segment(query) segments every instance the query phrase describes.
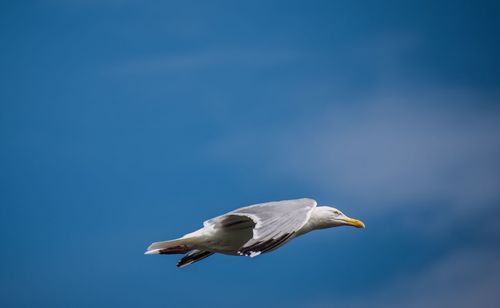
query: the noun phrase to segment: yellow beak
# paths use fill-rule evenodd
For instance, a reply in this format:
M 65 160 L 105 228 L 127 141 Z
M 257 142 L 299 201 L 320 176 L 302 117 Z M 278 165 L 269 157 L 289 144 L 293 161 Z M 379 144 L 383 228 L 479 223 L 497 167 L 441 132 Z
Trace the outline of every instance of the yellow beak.
M 356 219 L 350 218 L 344 220 L 347 226 L 348 225 L 353 226 L 357 228 L 365 228 L 365 224 L 361 221 Z

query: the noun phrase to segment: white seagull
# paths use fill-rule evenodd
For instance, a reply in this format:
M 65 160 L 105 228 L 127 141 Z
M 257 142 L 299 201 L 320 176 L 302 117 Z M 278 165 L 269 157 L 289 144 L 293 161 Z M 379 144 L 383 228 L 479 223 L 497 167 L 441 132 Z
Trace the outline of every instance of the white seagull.
M 325 206 L 317 207 L 317 203 L 314 199 L 304 198 L 300 199 L 270 202 L 252 205 L 240 208 L 220 216 L 205 221 L 201 229 L 174 240 L 151 243 L 145 254 L 187 254 L 177 263 L 177 267 L 183 267 L 203 259 L 215 253 L 230 255 L 255 257 L 262 253 L 266 253 L 278 248 L 294 238 L 314 230 L 341 226 L 346 225 L 361 228 L 366 227 L 362 221 L 348 217 L 336 208 Z

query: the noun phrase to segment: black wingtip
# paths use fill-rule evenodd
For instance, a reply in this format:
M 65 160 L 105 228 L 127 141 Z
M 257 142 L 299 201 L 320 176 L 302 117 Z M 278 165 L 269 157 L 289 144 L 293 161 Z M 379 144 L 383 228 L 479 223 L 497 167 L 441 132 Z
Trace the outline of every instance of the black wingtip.
M 189 253 L 179 260 L 179 262 L 175 265 L 179 268 L 183 267 L 201 260 L 213 254 L 213 252 L 207 251 L 202 251 L 194 250 L 193 252 Z

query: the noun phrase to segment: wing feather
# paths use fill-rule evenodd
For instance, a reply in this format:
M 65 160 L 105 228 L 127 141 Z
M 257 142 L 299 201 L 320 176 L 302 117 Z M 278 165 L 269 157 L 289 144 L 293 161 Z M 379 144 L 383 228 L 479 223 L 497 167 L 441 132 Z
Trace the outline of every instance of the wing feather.
M 279 247 L 291 239 L 294 235 L 308 220 L 312 211 L 317 205 L 316 200 L 304 198 L 302 199 L 289 200 L 256 204 L 238 209 L 221 216 L 212 219 L 205 222 L 204 225 L 216 229 L 220 228 L 253 227 L 253 236 L 239 249 L 238 254 L 252 257 Z

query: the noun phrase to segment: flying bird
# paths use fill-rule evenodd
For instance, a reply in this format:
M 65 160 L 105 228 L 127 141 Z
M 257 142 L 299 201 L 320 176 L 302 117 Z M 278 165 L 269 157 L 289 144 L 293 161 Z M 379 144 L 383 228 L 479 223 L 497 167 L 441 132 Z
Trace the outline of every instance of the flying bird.
M 215 253 L 219 253 L 229 255 L 254 257 L 260 254 L 269 252 L 278 248 L 293 239 L 314 230 L 347 225 L 362 228 L 366 227 L 362 221 L 348 217 L 339 210 L 328 206 L 318 206 L 315 200 L 307 198 L 270 202 L 252 205 L 240 208 L 217 217 L 205 221 L 203 228 L 173 240 L 152 243 L 144 254 L 187 254 L 177 263 L 177 267 L 183 267 L 208 257 Z

